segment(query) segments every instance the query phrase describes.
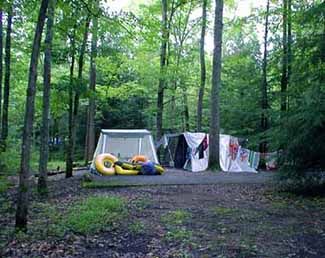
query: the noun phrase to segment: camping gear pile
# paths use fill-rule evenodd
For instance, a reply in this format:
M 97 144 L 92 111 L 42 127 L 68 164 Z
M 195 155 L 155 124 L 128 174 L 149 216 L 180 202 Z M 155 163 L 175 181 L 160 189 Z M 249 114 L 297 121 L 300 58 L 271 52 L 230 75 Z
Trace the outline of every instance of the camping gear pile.
M 91 172 L 98 175 L 136 175 L 143 174 L 148 175 L 161 174 L 165 171 L 159 164 L 151 133 L 147 130 L 131 129 L 116 130 L 118 129 L 108 130 L 103 129 L 101 132 L 90 168 Z
M 136 155 L 132 158 L 131 162 L 124 161 L 120 161 L 113 155 L 108 153 L 104 153 L 96 156 L 95 161 L 95 171 L 93 171 L 105 176 L 110 175 L 161 175 L 164 171 L 163 167 L 158 164 L 154 164 L 153 162 L 149 161 L 147 157 L 142 155 Z
M 156 151 L 161 145 L 163 148 L 160 159 L 163 165 L 188 170 L 194 172 L 203 171 L 208 168 L 209 152 L 209 135 L 205 133 L 192 133 L 188 132 L 173 134 L 166 134 L 154 145 L 152 134 L 148 130 L 140 129 L 119 129 L 107 130 L 103 129 L 101 132 L 90 169 L 91 172 L 98 174 L 98 169 L 104 171 L 101 175 L 127 174 L 132 175 L 136 175 L 140 173 L 147 174 L 154 174 L 154 170 L 160 169 L 159 162 L 157 156 Z M 247 140 L 224 134 L 220 134 L 220 166 L 223 172 L 251 172 L 256 173 L 261 159 L 266 162 L 267 169 L 277 169 L 276 156 L 274 153 L 264 154 L 250 150 L 244 147 Z M 137 161 L 146 165 L 142 164 L 134 164 L 127 162 L 117 163 L 121 161 L 131 161 L 135 155 L 146 156 L 148 161 Z M 96 158 L 101 165 L 96 166 Z M 111 166 L 104 166 L 105 162 Z

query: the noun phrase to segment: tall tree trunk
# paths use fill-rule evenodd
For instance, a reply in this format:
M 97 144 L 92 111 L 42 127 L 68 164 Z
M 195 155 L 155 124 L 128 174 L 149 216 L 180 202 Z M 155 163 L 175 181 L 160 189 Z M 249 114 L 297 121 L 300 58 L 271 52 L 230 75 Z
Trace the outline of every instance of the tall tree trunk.
M 73 100 L 74 94 L 73 96 L 74 88 L 74 76 L 75 54 L 75 43 L 76 25 L 74 25 L 73 31 L 71 37 L 70 35 L 71 50 L 70 48 L 71 54 L 70 52 L 71 57 L 69 83 L 69 98 L 68 102 L 69 106 L 68 113 L 68 144 L 66 154 L 67 155 L 66 160 L 66 178 L 72 177 L 73 176 L 72 172 L 73 168 L 73 159 L 71 150 L 72 148 L 72 143 L 73 111 Z
M 281 111 L 286 111 L 287 109 L 287 97 L 288 77 L 288 50 L 287 29 L 288 23 L 287 19 L 288 5 L 288 0 L 283 0 L 283 35 L 282 42 L 283 46 L 282 67 L 281 88 Z
M 71 123 L 71 134 L 71 138 L 69 138 L 68 155 L 69 159 L 67 159 L 66 169 L 67 173 L 67 174 L 72 175 L 73 164 L 74 160 L 75 147 L 76 139 L 76 123 L 78 112 L 79 107 L 80 89 L 76 89 L 75 95 L 74 96 L 73 107 L 73 111 Z M 89 26 L 90 22 L 90 17 L 87 17 L 87 19 L 85 25 L 85 30 L 84 32 L 82 44 L 80 49 L 80 53 L 78 61 L 78 83 L 80 87 L 83 83 L 82 74 L 83 73 L 84 55 L 86 47 L 88 35 Z
M 46 33 L 44 45 L 45 45 L 44 69 L 43 82 L 43 93 L 42 116 L 42 120 L 40 149 L 39 169 L 38 188 L 38 193 L 45 195 L 47 194 L 47 168 L 49 153 L 49 149 L 48 145 L 49 139 L 49 131 L 50 109 L 50 101 L 51 79 L 51 66 L 52 56 L 51 52 L 52 47 L 53 31 L 54 18 L 55 10 L 56 0 L 49 0 L 49 4 L 48 8 Z
M 5 67 L 4 84 L 3 101 L 2 128 L 2 132 L 1 137 L 2 147 L 4 151 L 6 148 L 6 140 L 8 136 L 8 117 L 9 105 L 10 83 L 10 77 L 11 55 L 11 43 L 12 21 L 12 7 L 11 5 L 8 12 L 7 27 L 6 32 L 5 53 Z
M 95 15 L 93 18 L 92 36 L 91 49 L 90 72 L 90 78 L 89 89 L 91 93 L 91 95 L 89 99 L 88 116 L 87 127 L 87 137 L 86 144 L 87 142 L 85 157 L 86 162 L 88 162 L 92 157 L 94 151 L 95 145 L 95 114 L 96 110 L 95 97 L 96 88 L 95 90 L 96 82 L 96 67 L 97 47 L 97 43 L 98 23 L 98 19 Z M 96 2 L 97 6 L 98 2 Z
M 157 104 L 157 112 L 156 125 L 157 129 L 156 134 L 157 139 L 160 139 L 162 135 L 163 119 L 163 102 L 164 98 L 165 78 L 166 54 L 167 50 L 168 35 L 167 16 L 167 0 L 162 0 L 162 36 L 160 54 L 160 73 L 158 89 Z
M 26 230 L 27 226 L 28 203 L 29 183 L 30 158 L 31 150 L 31 142 L 35 108 L 36 83 L 37 79 L 37 72 L 38 60 L 40 52 L 40 46 L 43 28 L 47 9 L 49 0 L 42 0 L 38 19 L 34 37 L 31 57 L 30 64 L 27 91 L 24 122 L 22 145 L 21 159 L 21 163 L 19 181 L 16 216 L 16 228 Z
M 183 112 L 184 122 L 184 126 L 183 130 L 188 131 L 190 131 L 189 116 L 188 100 L 187 96 L 187 92 L 186 87 L 183 87 Z
M 202 11 L 202 25 L 201 29 L 200 48 L 200 58 L 201 74 L 201 78 L 199 92 L 198 96 L 197 113 L 197 130 L 199 133 L 202 129 L 202 116 L 203 102 L 204 92 L 206 80 L 206 74 L 205 53 L 205 48 L 204 50 L 205 40 L 206 27 L 207 19 L 207 0 L 203 0 Z
M 2 7 L 0 7 L 0 119 L 2 116 L 2 87 L 3 69 L 3 35 L 3 21 L 2 23 L 3 14 Z M 1 125 L 0 127 L 0 136 L 1 134 Z
M 268 36 L 269 16 L 269 12 L 270 4 L 269 0 L 267 2 L 266 13 L 265 22 L 264 43 L 264 51 L 263 56 L 262 73 L 263 71 L 262 77 L 262 81 L 261 94 L 262 98 L 261 103 L 261 128 L 264 133 L 268 128 L 268 115 L 267 117 L 268 101 L 267 90 L 268 86 L 267 79 L 267 66 L 268 48 L 267 50 L 268 42 Z M 260 152 L 264 154 L 267 150 L 267 143 L 263 137 L 260 144 Z
M 290 90 L 291 77 L 292 69 L 292 7 L 291 0 L 288 0 L 288 59 L 287 76 L 288 86 Z M 289 111 L 289 95 L 287 95 L 287 108 Z
M 219 156 L 219 145 L 220 123 L 220 119 L 219 96 L 219 91 L 221 84 L 221 69 L 222 47 L 223 18 L 223 0 L 215 0 L 215 9 L 214 32 L 214 40 L 213 63 L 212 83 L 211 94 L 211 110 L 210 125 L 209 140 L 210 144 L 209 163 L 209 167 L 212 169 L 220 169 Z

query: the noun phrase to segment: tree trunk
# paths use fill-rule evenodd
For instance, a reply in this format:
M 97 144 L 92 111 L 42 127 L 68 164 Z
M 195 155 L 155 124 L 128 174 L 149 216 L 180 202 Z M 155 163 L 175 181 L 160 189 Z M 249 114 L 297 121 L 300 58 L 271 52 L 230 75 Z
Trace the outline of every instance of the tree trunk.
M 262 76 L 262 80 L 261 95 L 262 96 L 261 105 L 262 112 L 261 113 L 261 128 L 264 133 L 268 128 L 268 119 L 267 114 L 268 104 L 267 87 L 268 89 L 267 76 L 267 60 L 268 52 L 267 48 L 268 44 L 268 37 L 269 15 L 269 4 L 270 6 L 269 0 L 267 2 L 266 16 L 265 21 L 264 46 L 264 52 L 263 57 L 262 72 L 263 72 Z M 260 144 L 260 152 L 264 154 L 267 150 L 267 143 L 263 137 Z
M 90 72 L 90 78 L 89 89 L 91 93 L 91 95 L 89 99 L 88 116 L 87 127 L 87 137 L 86 144 L 87 142 L 85 160 L 87 162 L 92 159 L 93 151 L 94 153 L 95 143 L 95 114 L 96 110 L 95 97 L 96 88 L 95 90 L 96 82 L 96 67 L 97 47 L 97 43 L 98 23 L 98 19 L 95 15 L 93 18 L 92 36 L 91 49 Z M 96 5 L 98 5 L 98 2 L 96 2 Z
M 40 147 L 39 172 L 38 185 L 38 193 L 46 195 L 47 193 L 47 167 L 49 152 L 48 141 L 49 143 L 49 131 L 50 109 L 50 101 L 51 79 L 51 64 L 52 58 L 51 54 L 53 34 L 53 29 L 54 19 L 56 0 L 50 0 L 48 8 L 47 21 L 46 35 L 44 44 L 45 46 L 44 69 L 43 88 L 42 120 L 41 134 L 40 136 L 41 140 Z
M 212 169 L 220 169 L 219 156 L 219 142 L 220 126 L 219 91 L 221 84 L 221 74 L 222 42 L 223 20 L 223 0 L 216 0 L 214 27 L 214 40 L 213 63 L 212 81 L 211 96 L 211 110 L 209 140 L 210 144 L 209 163 L 209 167 Z
M 8 136 L 8 117 L 9 105 L 10 83 L 10 76 L 11 54 L 11 43 L 12 21 L 12 6 L 10 6 L 10 8 L 8 12 L 7 27 L 6 32 L 5 53 L 5 60 L 4 58 L 5 64 L 4 86 L 3 106 L 2 123 L 2 132 L 1 137 L 2 147 L 4 151 L 6 148 L 6 140 Z
M 206 75 L 205 54 L 205 48 L 204 50 L 205 40 L 206 27 L 207 19 L 207 0 L 203 0 L 202 13 L 202 25 L 201 29 L 200 48 L 200 58 L 201 74 L 201 78 L 199 92 L 198 96 L 197 115 L 197 130 L 199 133 L 202 129 L 202 116 L 203 102 L 204 92 L 206 80 Z
M 287 109 L 287 97 L 288 77 L 288 50 L 287 29 L 288 23 L 287 19 L 288 5 L 288 0 L 283 0 L 283 36 L 282 41 L 283 46 L 282 67 L 281 88 L 281 111 L 286 111 Z
M 31 144 L 33 124 L 35 108 L 35 99 L 36 89 L 37 73 L 38 59 L 40 52 L 40 46 L 43 28 L 47 9 L 49 0 L 42 0 L 33 42 L 32 46 L 32 51 L 30 63 L 27 91 L 24 122 L 22 145 L 21 159 L 21 163 L 19 181 L 16 216 L 16 228 L 26 230 L 27 228 L 28 201 L 29 185 L 30 156 L 31 152 Z
M 156 125 L 157 129 L 156 133 L 157 139 L 158 141 L 161 137 L 163 132 L 162 133 L 163 121 L 163 102 L 164 98 L 165 78 L 166 54 L 167 50 L 168 33 L 167 18 L 167 0 L 162 0 L 162 29 L 161 27 L 162 33 L 161 47 L 160 54 L 160 73 L 158 89 L 157 104 L 157 112 Z
M 2 20 L 3 16 L 2 7 L 0 7 L 0 119 L 2 116 L 2 87 L 3 67 L 3 33 L 3 24 Z M 0 128 L 0 136 L 1 134 L 1 126 Z
M 68 104 L 69 102 L 68 117 L 68 143 L 66 155 L 67 155 L 66 160 L 66 178 L 72 177 L 73 175 L 72 173 L 73 167 L 72 146 L 73 148 L 72 143 L 73 111 L 73 100 L 74 94 L 73 96 L 74 81 L 73 77 L 74 77 L 75 54 L 75 43 L 76 25 L 74 25 L 73 32 L 73 33 L 70 37 L 71 47 L 71 51 L 70 56 L 71 54 L 70 72 L 69 81 L 70 79 L 69 86 L 69 97 Z
M 184 128 L 182 128 L 186 131 L 190 131 L 189 116 L 189 110 L 188 106 L 187 91 L 185 86 L 183 89 L 183 110 L 184 124 Z
M 291 0 L 288 0 L 288 60 L 287 75 L 287 79 L 289 90 L 290 88 L 291 79 L 292 67 L 292 9 Z M 289 97 L 287 93 L 287 108 L 289 111 Z
M 70 157 L 67 161 L 66 170 L 69 175 L 72 175 L 72 173 L 74 158 L 76 139 L 76 123 L 78 112 L 79 107 L 80 89 L 76 89 L 75 95 L 74 96 L 73 107 L 73 111 L 71 125 L 71 136 L 71 140 L 69 137 L 69 141 L 68 156 Z M 90 18 L 88 17 L 87 17 L 82 45 L 81 45 L 79 58 L 78 63 L 78 84 L 81 86 L 83 83 L 82 77 L 84 60 L 84 55 L 86 47 L 88 35 L 88 31 L 90 22 Z

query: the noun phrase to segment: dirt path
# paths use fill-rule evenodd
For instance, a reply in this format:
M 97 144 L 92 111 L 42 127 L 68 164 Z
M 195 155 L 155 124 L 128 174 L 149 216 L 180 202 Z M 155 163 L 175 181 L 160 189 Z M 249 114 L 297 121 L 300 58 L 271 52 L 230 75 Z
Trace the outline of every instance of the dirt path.
M 31 205 L 29 232 L 26 237 L 10 238 L 3 248 L 2 256 L 9 257 L 195 257 L 325 257 L 325 198 L 306 199 L 298 197 L 280 195 L 274 192 L 271 184 L 229 182 L 205 185 L 170 185 L 92 189 L 82 188 L 80 177 L 50 182 L 51 193 L 49 200 L 45 203 L 35 197 Z M 111 230 L 104 229 L 97 233 L 81 234 L 71 231 L 66 232 L 59 237 L 49 233 L 56 224 L 51 220 L 54 213 L 62 214 L 77 201 L 86 199 L 92 196 L 124 198 L 127 204 L 127 216 Z M 1 208 L 0 224 L 1 228 L 0 239 L 3 232 L 12 228 L 14 210 L 10 203 L 13 196 L 9 195 L 7 205 Z

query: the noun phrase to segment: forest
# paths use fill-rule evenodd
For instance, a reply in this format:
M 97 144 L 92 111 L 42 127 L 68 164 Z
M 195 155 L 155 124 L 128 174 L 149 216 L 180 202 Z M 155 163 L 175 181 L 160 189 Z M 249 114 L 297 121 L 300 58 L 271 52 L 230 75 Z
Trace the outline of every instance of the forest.
M 315 193 L 324 192 L 325 179 L 325 3 L 320 0 L 265 0 L 261 1 L 227 0 L 141 0 L 137 1 L 101 0 L 1 0 L 0 11 L 0 193 L 5 193 L 11 186 L 10 177 L 17 176 L 17 194 L 15 198 L 15 228 L 26 230 L 31 190 L 35 188 L 42 199 L 50 196 L 48 172 L 62 171 L 67 179 L 74 176 L 74 168 L 87 166 L 92 159 L 101 129 L 149 129 L 157 142 L 165 133 L 194 132 L 204 132 L 210 135 L 209 171 L 219 171 L 219 133 L 227 134 L 246 139 L 248 148 L 261 153 L 277 153 L 277 179 L 280 185 L 290 192 Z M 35 186 L 31 186 L 30 177 L 37 176 Z M 259 168 L 265 169 L 265 161 L 262 157 Z

